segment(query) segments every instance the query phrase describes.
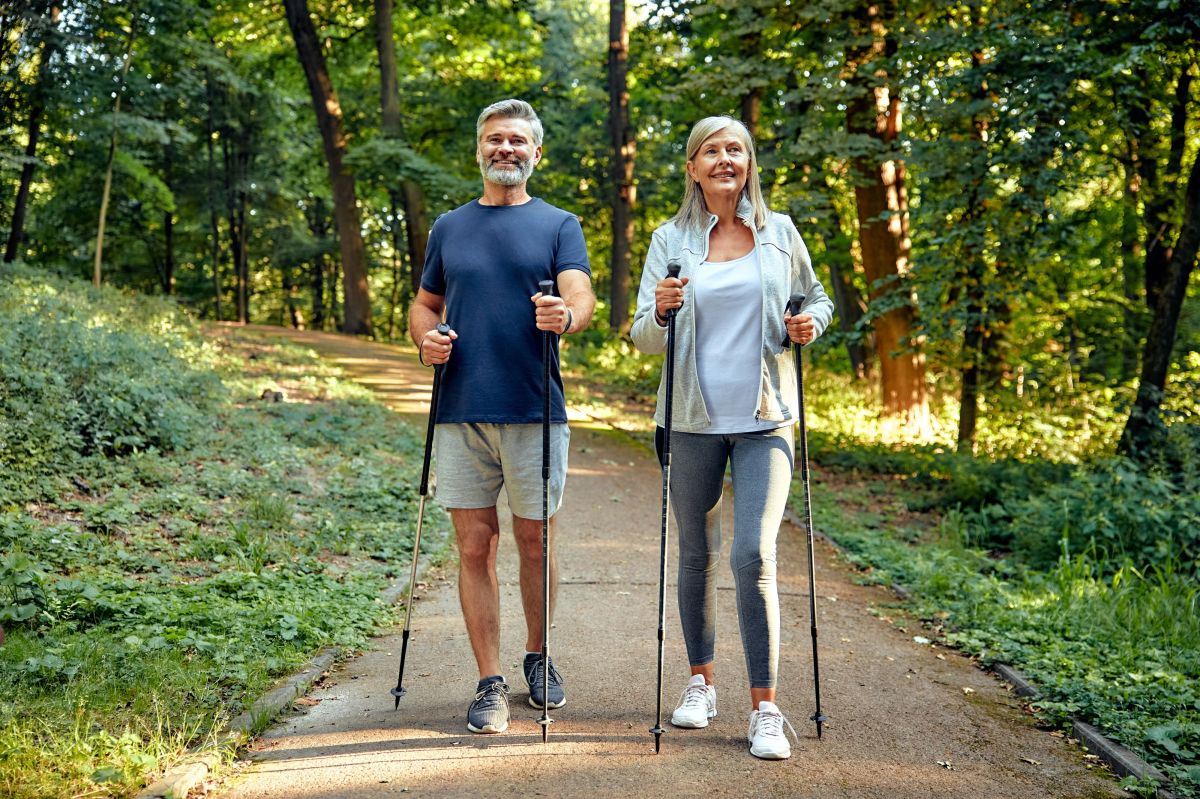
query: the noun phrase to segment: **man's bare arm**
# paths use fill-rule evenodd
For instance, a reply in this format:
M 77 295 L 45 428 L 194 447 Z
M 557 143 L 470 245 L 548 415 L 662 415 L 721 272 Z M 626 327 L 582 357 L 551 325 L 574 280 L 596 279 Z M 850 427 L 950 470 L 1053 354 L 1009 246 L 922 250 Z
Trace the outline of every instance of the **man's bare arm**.
M 434 365 L 447 362 L 450 356 L 453 340 L 457 338 L 457 333 L 453 330 L 447 335 L 440 334 L 436 328 L 441 321 L 445 305 L 444 297 L 429 292 L 421 288 L 414 300 L 409 313 L 409 334 L 418 349 L 420 361 L 426 365 Z

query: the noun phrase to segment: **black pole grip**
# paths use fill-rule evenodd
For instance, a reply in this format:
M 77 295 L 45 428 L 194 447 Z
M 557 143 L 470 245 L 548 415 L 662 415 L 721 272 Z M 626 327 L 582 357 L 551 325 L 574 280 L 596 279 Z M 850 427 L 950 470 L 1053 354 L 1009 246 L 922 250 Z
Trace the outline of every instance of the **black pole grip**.
M 678 260 L 673 259 L 668 262 L 667 269 L 668 277 L 674 278 L 678 278 L 681 271 L 681 265 Z M 677 307 L 667 310 L 667 319 L 674 319 L 678 311 Z
M 451 328 L 446 322 L 442 322 L 437 325 L 437 330 L 440 334 L 445 335 L 449 335 Z
M 539 290 L 543 296 L 554 296 L 554 292 L 555 284 L 553 280 L 543 280 L 538 283 Z
M 795 293 L 790 296 L 787 305 L 787 310 L 790 315 L 794 316 L 799 314 L 805 299 L 805 295 L 799 293 Z M 790 335 L 786 331 L 781 346 L 786 349 L 787 347 L 792 346 Z

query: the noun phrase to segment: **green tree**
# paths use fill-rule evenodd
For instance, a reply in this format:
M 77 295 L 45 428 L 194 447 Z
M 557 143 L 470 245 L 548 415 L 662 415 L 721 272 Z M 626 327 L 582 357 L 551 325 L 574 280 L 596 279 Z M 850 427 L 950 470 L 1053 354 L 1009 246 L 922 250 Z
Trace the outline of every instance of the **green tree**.
M 372 324 L 365 249 L 362 239 L 354 176 L 346 170 L 343 163 L 347 148 L 347 140 L 342 121 L 342 110 L 318 41 L 306 0 L 285 0 L 286 15 L 309 88 L 313 106 L 322 137 L 333 196 L 342 260 L 343 283 L 345 294 L 345 315 L 342 328 L 345 332 L 367 335 L 372 334 Z

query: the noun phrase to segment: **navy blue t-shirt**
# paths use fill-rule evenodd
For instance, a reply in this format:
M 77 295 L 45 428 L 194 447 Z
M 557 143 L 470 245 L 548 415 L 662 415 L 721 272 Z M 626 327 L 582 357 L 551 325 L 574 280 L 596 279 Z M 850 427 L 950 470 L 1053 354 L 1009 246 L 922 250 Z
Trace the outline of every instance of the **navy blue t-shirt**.
M 536 198 L 517 206 L 486 206 L 475 200 L 440 216 L 431 229 L 421 286 L 427 292 L 445 297 L 447 323 L 458 334 L 444 372 L 437 416 L 437 423 L 540 423 L 542 419 L 542 332 L 535 326 L 535 307 L 529 298 L 538 292 L 538 283 L 573 268 L 591 274 L 581 226 L 575 216 Z M 566 422 L 556 336 L 551 351 L 551 422 Z

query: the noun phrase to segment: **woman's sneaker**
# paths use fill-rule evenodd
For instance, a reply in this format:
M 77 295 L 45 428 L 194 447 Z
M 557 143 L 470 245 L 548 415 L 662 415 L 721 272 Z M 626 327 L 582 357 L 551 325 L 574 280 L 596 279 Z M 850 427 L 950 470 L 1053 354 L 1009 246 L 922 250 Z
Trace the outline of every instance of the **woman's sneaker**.
M 797 736 L 795 731 L 773 702 L 761 701 L 757 710 L 751 712 L 748 733 L 751 754 L 762 759 L 786 759 L 790 757 L 791 752 L 784 728 L 791 730 L 793 737 Z
M 475 733 L 501 733 L 507 729 L 509 722 L 508 686 L 500 675 L 479 680 L 476 695 L 468 710 L 468 729 Z
M 708 726 L 710 720 L 716 716 L 716 687 L 706 684 L 704 675 L 698 674 L 692 676 L 681 697 L 680 703 L 672 715 L 671 722 L 674 726 L 686 728 L 703 728 Z
M 543 674 L 543 661 L 540 653 L 528 653 L 525 657 L 523 664 L 523 673 L 529 689 L 529 704 L 533 707 L 539 709 L 543 707 L 543 689 L 547 686 Z M 561 676 L 555 666 L 552 658 L 546 657 L 549 665 L 548 699 L 547 706 L 552 709 L 560 708 L 565 705 L 566 700 Z

